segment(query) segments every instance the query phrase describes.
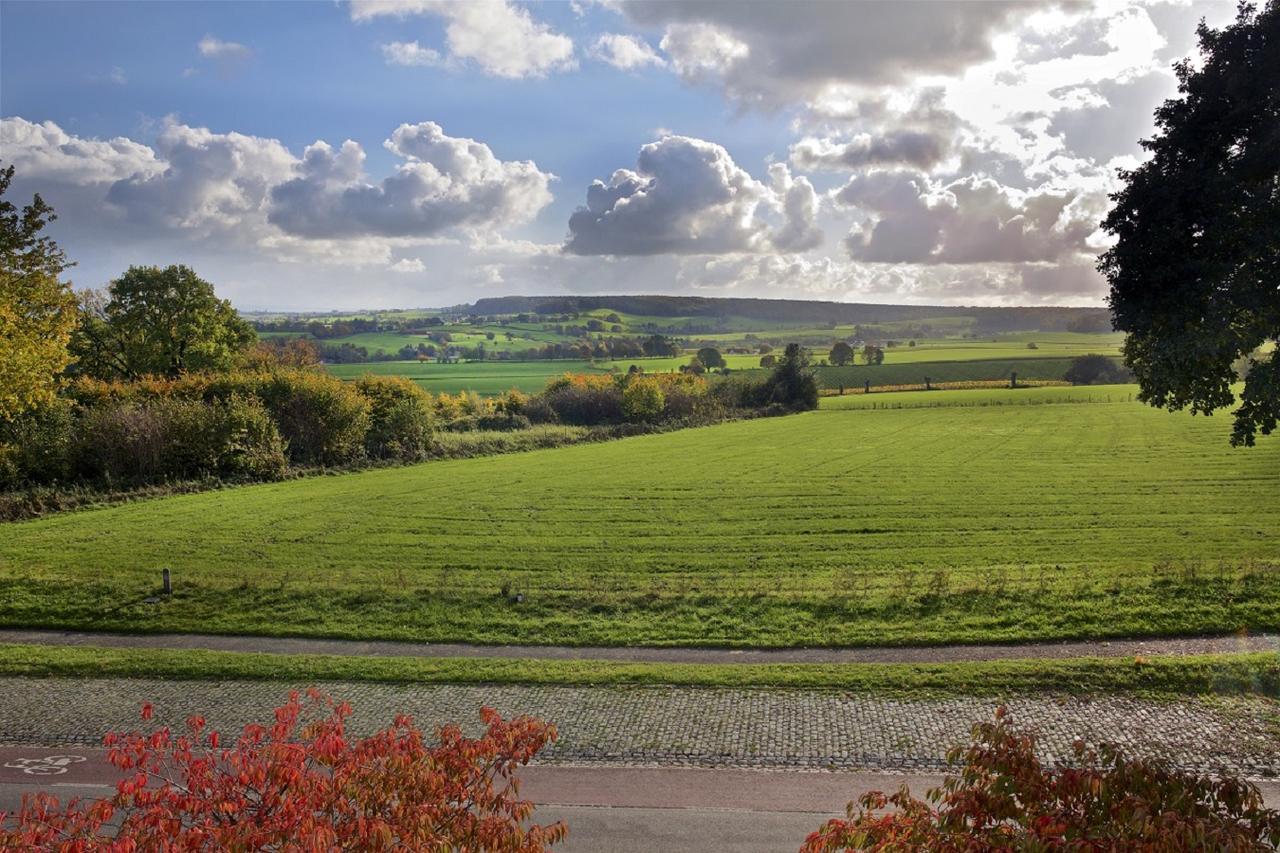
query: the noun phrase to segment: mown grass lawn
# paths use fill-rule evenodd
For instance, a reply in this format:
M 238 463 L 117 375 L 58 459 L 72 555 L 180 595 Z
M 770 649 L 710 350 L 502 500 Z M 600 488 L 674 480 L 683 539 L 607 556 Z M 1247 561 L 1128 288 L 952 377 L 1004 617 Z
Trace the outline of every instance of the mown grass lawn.
M 1132 402 L 1099 402 L 822 411 L 589 445 L 240 488 L 79 512 L 0 527 L 0 624 L 119 630 L 159 630 L 533 643 L 761 646 L 902 644 L 1197 633 L 1280 627 L 1280 442 L 1265 439 L 1254 449 L 1229 448 L 1229 419 L 1163 413 Z M 173 598 L 149 602 L 164 566 L 173 568 Z
M 0 676 L 75 678 L 131 677 L 194 680 L 338 681 L 471 684 L 551 684 L 567 686 L 660 686 L 833 690 L 906 697 L 973 695 L 993 697 L 1048 693 L 1162 696 L 1249 694 L 1280 698 L 1280 655 L 1266 653 L 1114 659 L 1093 658 L 903 664 L 685 664 L 571 660 L 529 660 L 505 658 L 388 658 L 329 655 L 239 653 L 202 650 L 130 649 L 0 644 Z

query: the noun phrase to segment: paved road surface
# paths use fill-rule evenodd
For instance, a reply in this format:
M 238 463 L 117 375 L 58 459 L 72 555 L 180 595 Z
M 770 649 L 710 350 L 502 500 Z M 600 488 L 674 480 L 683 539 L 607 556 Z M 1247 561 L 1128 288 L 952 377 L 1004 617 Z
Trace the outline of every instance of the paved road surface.
M 938 776 L 856 772 L 812 772 L 723 769 L 535 766 L 522 770 L 523 794 L 538 805 L 536 820 L 544 823 L 563 818 L 571 828 L 567 842 L 558 848 L 566 853 L 635 853 L 731 850 L 743 853 L 768 853 L 797 849 L 803 838 L 830 817 L 843 816 L 845 804 L 870 789 L 894 790 L 905 782 L 918 794 L 939 783 Z M 15 809 L 24 793 L 43 789 L 63 799 L 109 796 L 117 774 L 105 761 L 103 750 L 90 748 L 0 747 L 0 811 Z M 1280 783 L 1259 785 L 1271 807 L 1280 807 Z
M 905 781 L 920 792 L 938 783 L 938 777 L 885 774 L 651 768 L 534 766 L 522 770 L 523 795 L 538 804 L 536 820 L 546 823 L 563 818 L 571 828 L 568 840 L 556 849 L 571 853 L 593 851 L 611 853 L 724 850 L 763 853 L 797 849 L 803 838 L 830 817 L 843 816 L 846 803 L 870 788 L 893 790 Z M 94 798 L 111 794 L 117 776 L 99 748 L 0 747 L 0 811 L 16 809 L 23 794 L 43 789 L 65 800 L 75 797 Z

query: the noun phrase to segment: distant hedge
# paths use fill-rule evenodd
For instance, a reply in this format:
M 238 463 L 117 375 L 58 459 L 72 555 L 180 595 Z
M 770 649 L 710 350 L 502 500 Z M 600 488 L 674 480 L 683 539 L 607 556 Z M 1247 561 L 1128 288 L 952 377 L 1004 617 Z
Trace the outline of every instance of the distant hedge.
M 388 460 L 410 462 L 429 458 L 555 445 L 588 437 L 573 430 L 588 427 L 609 438 L 631 428 L 660 429 L 711 422 L 749 410 L 813 408 L 817 400 L 797 399 L 778 382 L 783 369 L 756 377 L 713 382 L 691 374 L 640 372 L 556 377 L 536 396 L 514 391 L 489 399 L 470 393 L 432 395 L 404 377 L 366 375 L 349 383 L 314 368 L 270 364 L 230 373 L 190 373 L 175 377 L 112 382 L 80 376 L 69 383 L 60 398 L 16 421 L 0 424 L 0 491 L 10 492 L 11 517 L 19 517 L 33 501 L 20 498 L 19 490 L 39 490 L 37 505 L 57 507 L 66 488 L 119 492 L 194 481 L 236 482 L 280 479 L 293 470 Z M 448 437 L 462 432 L 476 436 L 473 441 Z

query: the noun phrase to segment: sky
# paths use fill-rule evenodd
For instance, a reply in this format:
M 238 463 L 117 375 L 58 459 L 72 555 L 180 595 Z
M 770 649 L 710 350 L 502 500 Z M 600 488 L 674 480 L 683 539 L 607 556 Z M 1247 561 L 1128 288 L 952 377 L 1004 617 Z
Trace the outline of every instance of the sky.
M 507 294 L 642 293 L 974 305 L 1101 304 L 1107 288 L 1093 265 L 1108 242 L 1098 228 L 1122 170 L 1140 163 L 1156 106 L 1177 92 L 1171 64 L 1194 53 L 1197 22 L 1221 27 L 1235 16 L 1232 2 L 889 2 L 642 0 L 519 3 L 512 0 L 340 0 L 336 2 L 0 2 L 0 162 L 14 165 L 13 198 L 39 192 L 58 212 L 50 231 L 78 265 L 68 273 L 77 287 L 102 287 L 131 265 L 188 264 L 243 310 L 313 310 L 444 306 Z

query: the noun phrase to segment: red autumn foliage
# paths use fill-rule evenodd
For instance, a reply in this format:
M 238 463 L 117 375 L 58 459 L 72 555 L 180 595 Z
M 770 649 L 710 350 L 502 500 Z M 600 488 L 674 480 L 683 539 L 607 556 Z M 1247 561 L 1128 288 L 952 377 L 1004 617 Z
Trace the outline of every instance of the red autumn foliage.
M 1179 772 L 1163 762 L 1127 759 L 1112 746 L 1092 750 L 1077 741 L 1074 766 L 1049 768 L 1035 758 L 1033 737 L 1013 729 L 1002 707 L 993 722 L 975 726 L 973 744 L 948 755 L 952 764 L 963 762 L 958 776 L 949 776 L 941 787 L 927 792 L 928 802 L 913 798 L 905 785 L 894 795 L 871 791 L 849 807 L 849 819 L 833 819 L 807 838 L 800 853 L 832 853 L 836 851 L 933 851 L 937 853 L 996 851 L 1070 851 L 1076 853 L 1135 851 L 1268 851 L 1280 846 L 1280 812 L 1265 809 L 1256 787 L 1231 777 L 1215 778 Z
M 0 815 L 0 849 L 83 851 L 354 850 L 492 851 L 535 853 L 564 838 L 565 824 L 531 825 L 533 804 L 520 798 L 515 771 L 557 735 L 553 726 L 527 716 L 505 721 L 489 707 L 480 711 L 487 730 L 481 738 L 469 739 L 454 724 L 437 729 L 437 744 L 428 744 L 409 718 L 400 715 L 389 728 L 365 739 L 349 738 L 345 727 L 351 708 L 310 691 L 312 714 L 296 692 L 276 711 L 271 725 L 247 725 L 234 745 L 224 747 L 200 716 L 188 719 L 186 734 L 174 735 L 165 727 L 153 733 L 109 734 L 109 760 L 125 774 L 114 796 L 93 802 L 74 801 L 64 807 L 47 793 L 26 797 L 18 814 Z M 147 704 L 142 718 L 152 716 Z

